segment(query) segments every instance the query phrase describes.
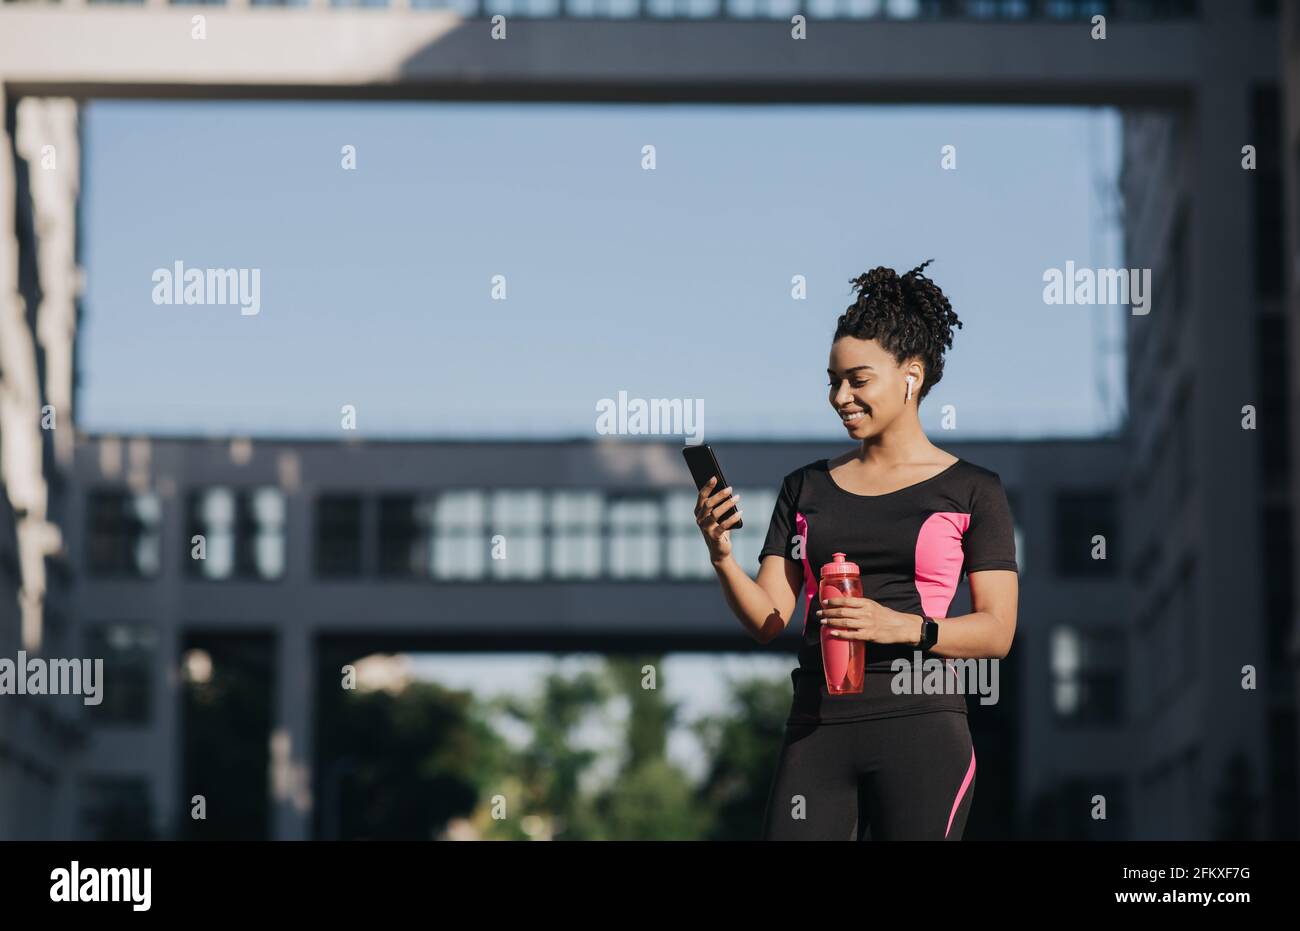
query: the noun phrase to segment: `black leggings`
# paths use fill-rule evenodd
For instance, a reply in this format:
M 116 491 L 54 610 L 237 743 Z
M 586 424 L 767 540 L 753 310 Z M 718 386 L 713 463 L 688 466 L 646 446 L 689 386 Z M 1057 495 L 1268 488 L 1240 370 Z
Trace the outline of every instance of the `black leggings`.
M 768 798 L 763 831 L 764 840 L 961 840 L 971 806 L 975 787 L 975 757 L 966 714 L 950 711 L 935 711 L 895 717 L 822 724 L 787 724 L 777 767 Z

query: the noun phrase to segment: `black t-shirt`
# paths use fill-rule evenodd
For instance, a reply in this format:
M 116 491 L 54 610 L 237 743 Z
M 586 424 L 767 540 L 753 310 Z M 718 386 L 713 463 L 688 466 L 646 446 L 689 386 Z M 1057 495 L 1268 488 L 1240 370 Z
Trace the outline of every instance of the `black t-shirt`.
M 794 692 L 788 723 L 848 721 L 940 710 L 966 712 L 965 694 L 895 694 L 890 685 L 897 673 L 889 667 L 895 658 L 913 659 L 917 646 L 866 642 L 866 673 L 862 695 L 830 695 L 826 688 L 821 653 L 817 590 L 822 568 L 838 551 L 860 567 L 863 595 L 899 612 L 928 616 L 938 621 L 942 644 L 945 618 L 963 572 L 991 569 L 1017 570 L 1012 514 L 998 474 L 961 458 L 933 477 L 883 495 L 865 496 L 843 490 L 830 475 L 828 459 L 819 460 L 785 475 L 759 561 L 773 553 L 800 562 L 804 572 L 805 619 L 797 667 L 792 673 Z M 923 661 L 943 658 L 922 650 L 922 675 L 934 665 Z

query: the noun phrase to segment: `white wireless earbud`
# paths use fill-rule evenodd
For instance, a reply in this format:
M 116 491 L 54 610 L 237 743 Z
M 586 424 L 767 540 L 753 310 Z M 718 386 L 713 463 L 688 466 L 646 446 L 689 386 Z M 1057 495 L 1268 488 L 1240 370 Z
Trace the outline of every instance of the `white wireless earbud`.
M 910 400 L 912 396 L 912 388 L 914 380 L 913 376 L 910 375 L 906 377 L 907 387 L 906 400 Z

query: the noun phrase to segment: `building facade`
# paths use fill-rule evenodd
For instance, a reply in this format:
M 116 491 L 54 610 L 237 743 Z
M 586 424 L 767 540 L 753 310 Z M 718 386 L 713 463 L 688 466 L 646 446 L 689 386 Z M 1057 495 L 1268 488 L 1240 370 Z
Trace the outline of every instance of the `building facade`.
M 1126 561 L 1134 598 L 1129 653 L 1137 839 L 1294 839 L 1297 833 L 1294 662 L 1291 658 L 1291 471 L 1287 454 L 1289 410 L 1283 303 L 1279 97 L 1276 76 L 1250 68 L 1249 58 L 1276 53 L 1259 47 L 1256 26 L 1267 5 L 1240 4 L 1235 11 L 1206 6 L 1220 26 L 1195 94 L 1184 106 L 1124 110 L 1122 179 L 1127 267 L 1152 270 L 1150 312 L 1128 317 L 1128 471 L 1123 482 Z

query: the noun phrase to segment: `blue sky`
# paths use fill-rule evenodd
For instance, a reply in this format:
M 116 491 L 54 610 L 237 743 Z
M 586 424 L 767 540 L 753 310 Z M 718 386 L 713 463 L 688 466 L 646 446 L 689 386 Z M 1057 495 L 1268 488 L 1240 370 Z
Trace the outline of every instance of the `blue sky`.
M 921 417 L 933 437 L 942 404 L 955 403 L 962 436 L 1076 436 L 1108 431 L 1122 411 L 1122 308 L 1044 305 L 1042 274 L 1049 267 L 1117 265 L 1122 253 L 1120 235 L 1101 218 L 1097 191 L 1117 173 L 1118 123 L 1113 112 L 1078 108 L 509 104 L 99 101 L 86 106 L 83 223 L 86 273 L 78 420 L 88 430 L 338 437 L 341 405 L 356 404 L 360 437 L 592 437 L 599 399 L 618 397 L 703 399 L 705 438 L 841 439 L 844 430 L 827 405 L 824 371 L 835 320 L 851 301 L 849 279 L 881 263 L 903 271 L 925 260 L 964 323 Z M 237 306 L 154 304 L 152 272 L 180 261 L 187 267 L 259 269 L 261 312 L 244 317 Z M 940 148 L 957 146 L 957 170 L 940 169 Z M 508 300 L 492 301 L 492 276 L 506 275 Z M 807 276 L 808 300 L 789 297 L 794 275 Z M 341 168 L 344 145 L 356 146 L 357 170 Z M 656 147 L 657 169 L 640 167 L 645 144 Z

